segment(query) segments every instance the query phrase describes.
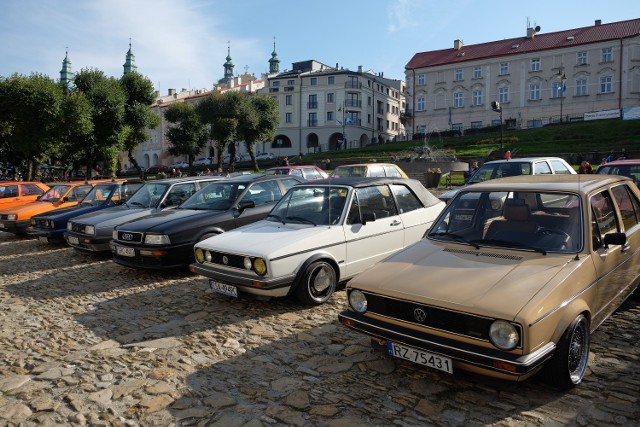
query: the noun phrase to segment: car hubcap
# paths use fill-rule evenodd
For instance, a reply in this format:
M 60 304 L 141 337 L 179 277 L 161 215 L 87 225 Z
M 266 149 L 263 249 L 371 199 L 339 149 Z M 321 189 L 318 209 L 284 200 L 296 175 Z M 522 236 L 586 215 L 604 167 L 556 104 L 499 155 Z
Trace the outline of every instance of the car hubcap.
M 587 332 L 583 324 L 581 323 L 577 325 L 577 326 L 572 335 L 569 347 L 568 360 L 568 366 L 571 379 L 574 383 L 580 382 L 586 367 L 588 356 L 588 349 Z

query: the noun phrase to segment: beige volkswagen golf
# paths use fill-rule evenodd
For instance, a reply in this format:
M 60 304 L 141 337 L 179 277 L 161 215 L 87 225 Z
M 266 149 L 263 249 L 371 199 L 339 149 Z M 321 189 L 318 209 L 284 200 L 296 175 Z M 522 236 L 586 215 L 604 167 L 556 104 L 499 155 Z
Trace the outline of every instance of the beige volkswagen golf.
M 588 361 L 591 334 L 636 288 L 640 279 L 640 192 L 630 179 L 618 176 L 586 175 L 549 175 L 545 176 L 522 176 L 492 180 L 465 188 L 454 197 L 422 240 L 388 258 L 352 279 L 347 287 L 349 307 L 338 316 L 344 325 L 366 334 L 389 355 L 453 374 L 459 369 L 511 380 L 524 380 L 544 368 L 547 379 L 562 389 L 577 385 L 584 377 Z

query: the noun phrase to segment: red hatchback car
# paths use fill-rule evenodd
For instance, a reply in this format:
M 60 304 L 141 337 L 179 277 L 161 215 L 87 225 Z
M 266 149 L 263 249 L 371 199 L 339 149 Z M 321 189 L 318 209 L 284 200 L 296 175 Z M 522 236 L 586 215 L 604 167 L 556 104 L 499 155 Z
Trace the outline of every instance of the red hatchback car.
M 328 178 L 328 174 L 324 170 L 314 165 L 293 165 L 289 166 L 280 166 L 267 169 L 264 173 L 268 175 L 290 175 L 297 176 L 309 181 Z
M 637 186 L 640 182 L 640 159 L 628 159 L 624 160 L 615 160 L 599 166 L 597 172 L 598 174 L 619 175 L 628 177 L 634 180 L 634 182 Z

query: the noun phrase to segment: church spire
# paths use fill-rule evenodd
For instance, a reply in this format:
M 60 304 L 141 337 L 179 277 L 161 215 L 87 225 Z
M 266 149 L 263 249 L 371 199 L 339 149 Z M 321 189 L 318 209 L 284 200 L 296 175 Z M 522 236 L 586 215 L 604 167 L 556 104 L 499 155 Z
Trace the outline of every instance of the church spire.
M 269 73 L 272 74 L 277 74 L 279 71 L 279 60 L 277 57 L 275 40 L 275 36 L 274 38 L 273 47 L 273 51 L 271 54 L 271 59 L 269 59 Z
M 224 77 L 222 81 L 227 83 L 233 80 L 233 70 L 234 66 L 232 62 L 231 63 L 230 48 L 230 42 L 228 42 L 228 54 L 226 58 L 226 61 L 224 65 Z
M 66 48 L 65 57 L 62 63 L 62 68 L 60 72 L 60 82 L 67 90 L 71 87 L 73 79 L 73 74 L 71 68 L 71 62 L 68 57 L 68 48 Z
M 132 54 L 131 44 L 131 40 L 130 38 L 129 48 L 128 52 L 127 52 L 125 64 L 123 65 L 124 69 L 124 74 L 126 74 L 129 72 L 133 71 L 137 71 L 137 67 L 135 64 L 135 57 L 133 53 Z

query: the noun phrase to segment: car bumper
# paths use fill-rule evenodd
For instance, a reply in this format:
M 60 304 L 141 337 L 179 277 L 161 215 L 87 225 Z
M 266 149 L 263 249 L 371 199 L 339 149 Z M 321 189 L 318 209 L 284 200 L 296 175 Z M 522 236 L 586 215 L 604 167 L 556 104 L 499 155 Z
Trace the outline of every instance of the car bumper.
M 10 221 L 4 220 L 6 221 L 0 221 L 0 231 L 10 232 L 16 234 L 26 234 L 27 227 L 30 227 L 30 220 L 20 221 Z
M 363 333 L 379 341 L 390 341 L 437 354 L 451 358 L 458 368 L 510 380 L 524 379 L 537 371 L 555 353 L 555 343 L 548 343 L 535 352 L 525 355 L 519 355 L 501 351 L 497 349 L 490 349 L 418 332 L 409 328 L 405 328 L 375 319 L 369 318 L 346 309 L 338 315 L 339 321 L 344 325 L 359 332 Z
M 60 242 L 64 241 L 63 234 L 64 232 L 61 230 L 42 229 L 30 227 L 26 228 L 26 233 L 34 237 L 43 242 Z
M 222 283 L 238 287 L 243 291 L 247 293 L 258 295 L 276 297 L 280 297 L 288 295 L 295 281 L 296 275 L 293 273 L 289 275 L 281 277 L 269 279 L 263 279 L 257 276 L 250 274 L 231 273 L 224 270 L 209 266 L 205 266 L 196 262 L 191 264 L 189 268 L 191 272 L 201 275 Z
M 184 268 L 194 261 L 193 252 L 193 245 L 196 243 L 191 243 L 169 247 L 134 246 L 124 245 L 111 241 L 109 245 L 113 255 L 113 261 L 124 266 L 134 268 L 156 270 L 166 270 Z M 125 256 L 120 254 L 121 248 L 128 248 L 133 249 L 133 256 Z
M 105 238 L 76 234 L 64 233 L 64 238 L 70 246 L 81 251 L 92 252 L 111 252 L 110 242 L 112 237 Z

